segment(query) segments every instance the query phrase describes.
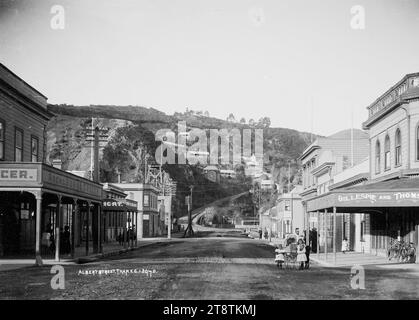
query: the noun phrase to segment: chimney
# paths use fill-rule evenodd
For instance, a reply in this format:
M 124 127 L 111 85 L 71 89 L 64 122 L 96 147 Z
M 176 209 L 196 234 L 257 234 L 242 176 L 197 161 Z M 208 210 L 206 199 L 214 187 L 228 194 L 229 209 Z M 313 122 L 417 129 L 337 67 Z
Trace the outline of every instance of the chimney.
M 62 163 L 61 159 L 56 159 L 52 161 L 52 166 L 55 168 L 62 170 Z

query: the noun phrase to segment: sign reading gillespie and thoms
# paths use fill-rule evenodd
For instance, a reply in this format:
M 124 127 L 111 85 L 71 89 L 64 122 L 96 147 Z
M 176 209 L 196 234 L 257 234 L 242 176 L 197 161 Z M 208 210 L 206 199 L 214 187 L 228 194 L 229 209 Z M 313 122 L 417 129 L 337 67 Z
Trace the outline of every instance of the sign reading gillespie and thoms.
M 307 210 L 311 212 L 333 207 L 391 207 L 402 206 L 406 207 L 413 206 L 419 206 L 419 191 L 396 191 L 392 192 L 382 192 L 338 193 L 331 193 L 307 201 Z
M 391 193 L 361 193 L 337 194 L 337 200 L 339 203 L 354 202 L 363 202 L 365 201 L 373 203 L 381 201 L 391 201 L 410 200 L 419 201 L 419 192 L 393 192 Z

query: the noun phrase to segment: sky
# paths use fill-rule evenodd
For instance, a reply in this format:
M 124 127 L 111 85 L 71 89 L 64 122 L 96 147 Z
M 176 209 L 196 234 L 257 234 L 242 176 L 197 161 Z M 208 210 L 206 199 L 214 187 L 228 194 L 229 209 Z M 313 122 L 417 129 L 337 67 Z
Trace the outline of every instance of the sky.
M 289 128 L 326 135 L 351 127 L 360 128 L 367 117 L 367 106 L 408 73 L 419 72 L 419 0 L 183 0 L 0 0 L 0 62 L 48 97 L 49 103 L 82 105 L 97 104 L 120 105 L 137 105 L 155 108 L 167 113 L 182 112 L 187 109 L 207 111 L 213 116 L 225 119 L 232 112 L 236 118 L 258 119 L 264 116 L 270 117 L 273 127 Z M 354 16 L 350 8 L 359 4 L 365 9 L 365 29 L 354 29 L 350 26 Z M 51 22 L 57 14 L 50 9 L 59 4 L 64 10 L 64 29 L 52 29 Z

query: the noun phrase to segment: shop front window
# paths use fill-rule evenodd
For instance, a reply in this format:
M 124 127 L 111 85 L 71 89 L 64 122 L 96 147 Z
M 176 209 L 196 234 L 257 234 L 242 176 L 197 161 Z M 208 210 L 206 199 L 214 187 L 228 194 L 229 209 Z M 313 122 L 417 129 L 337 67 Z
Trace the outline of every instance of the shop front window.
M 416 131 L 416 145 L 417 149 L 416 154 L 416 160 L 418 160 L 419 162 L 419 126 L 418 124 Z
M 5 125 L 4 121 L 0 119 L 0 160 L 4 160 L 4 156 L 5 142 Z
M 360 237 L 361 239 L 360 240 L 361 242 L 365 242 L 366 225 L 365 217 L 364 213 L 361 218 L 360 231 L 361 232 Z

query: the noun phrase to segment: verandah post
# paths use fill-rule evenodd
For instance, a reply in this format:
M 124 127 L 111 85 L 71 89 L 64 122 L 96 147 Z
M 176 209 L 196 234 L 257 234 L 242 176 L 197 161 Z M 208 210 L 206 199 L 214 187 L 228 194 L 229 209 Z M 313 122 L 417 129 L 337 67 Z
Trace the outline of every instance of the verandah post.
M 319 237 L 320 227 L 319 228 L 320 224 L 320 213 L 321 212 L 317 211 L 317 223 L 316 238 L 317 254 L 317 259 L 319 259 L 320 251 Z
M 336 258 L 337 253 L 336 246 L 336 223 L 337 225 L 336 216 L 336 207 L 333 207 L 333 250 L 334 258 L 333 256 L 334 264 L 336 264 Z
M 90 206 L 91 204 L 89 200 L 87 203 L 86 221 L 86 245 L 85 243 L 86 256 L 88 256 L 89 252 L 89 226 L 90 210 Z
M 79 208 L 77 199 L 73 199 L 74 207 L 72 211 L 72 215 L 71 232 L 71 257 L 74 258 L 75 254 L 75 243 L 76 225 L 76 218 L 78 214 L 78 210 Z
M 60 228 L 62 211 L 61 210 L 61 204 L 62 196 L 60 195 L 58 195 L 57 208 L 56 213 L 56 217 L 55 236 L 55 261 L 60 261 Z
M 328 242 L 328 233 L 328 220 L 327 222 L 328 214 L 327 209 L 325 209 L 324 216 L 324 230 L 325 246 L 325 259 L 327 262 L 327 256 L 328 250 L 327 251 Z
M 38 195 L 37 193 L 35 197 L 36 201 L 36 233 L 35 254 L 36 264 L 37 266 L 41 266 L 44 264 L 43 263 L 41 255 L 41 224 L 42 212 L 41 214 L 42 206 L 42 194 L 40 191 Z

